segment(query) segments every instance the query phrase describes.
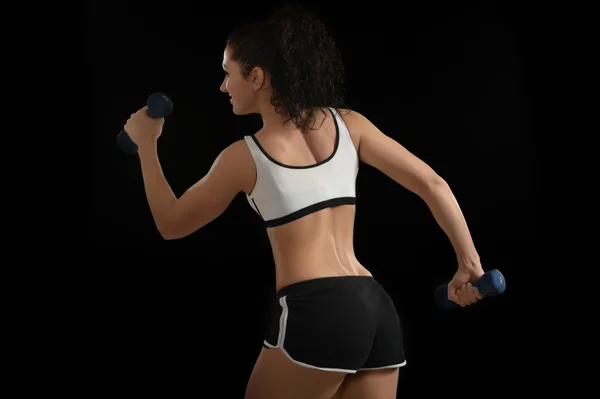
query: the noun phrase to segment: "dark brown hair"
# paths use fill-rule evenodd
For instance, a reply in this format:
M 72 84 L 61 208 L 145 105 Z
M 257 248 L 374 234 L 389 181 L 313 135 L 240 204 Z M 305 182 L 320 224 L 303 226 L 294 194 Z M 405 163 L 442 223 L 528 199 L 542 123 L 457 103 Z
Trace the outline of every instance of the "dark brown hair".
M 273 91 L 271 103 L 281 115 L 288 118 L 302 131 L 308 131 L 314 123 L 314 109 L 323 107 L 350 108 L 344 102 L 344 68 L 340 53 L 324 24 L 314 13 L 299 5 L 288 5 L 276 11 L 269 20 L 250 23 L 240 27 L 230 34 L 226 43 L 230 50 L 232 59 L 240 63 L 243 76 L 247 78 L 254 67 L 259 67 L 269 74 Z

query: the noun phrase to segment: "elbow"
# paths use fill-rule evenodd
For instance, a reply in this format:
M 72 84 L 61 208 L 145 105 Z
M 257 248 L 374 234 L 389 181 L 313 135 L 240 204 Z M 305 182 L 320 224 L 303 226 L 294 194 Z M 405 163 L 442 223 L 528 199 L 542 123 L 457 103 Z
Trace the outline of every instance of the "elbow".
M 164 232 L 160 231 L 161 237 L 165 240 L 174 240 L 182 238 L 183 236 L 175 234 Z
M 157 224 L 157 228 L 159 233 L 164 240 L 174 240 L 179 239 L 185 237 L 185 234 L 182 234 L 181 229 L 178 229 L 175 224 L 171 223 L 160 223 L 162 224 Z
M 164 240 L 175 240 L 184 238 L 191 235 L 198 230 L 202 226 L 196 225 L 191 225 L 189 222 L 182 219 L 171 221 L 170 222 L 157 225 L 159 233 Z
M 168 218 L 161 220 L 161 222 L 156 224 L 159 232 L 163 239 L 170 240 L 182 239 L 193 234 L 211 221 L 202 215 L 192 215 L 189 214 L 185 215 L 172 215 Z
M 434 174 L 423 182 L 419 195 L 423 200 L 428 201 L 433 198 L 438 197 L 449 190 L 449 185 L 440 175 Z
M 436 174 L 430 178 L 428 182 L 428 186 L 433 189 L 440 188 L 440 187 L 445 188 L 449 187 L 447 183 L 442 177 L 437 174 Z
M 159 232 L 161 236 L 164 240 L 175 240 L 184 238 L 189 235 L 189 234 L 180 230 L 171 229 L 169 230 L 159 230 Z
M 174 240 L 180 238 L 179 236 L 170 230 L 162 229 L 158 229 L 159 233 L 164 240 Z

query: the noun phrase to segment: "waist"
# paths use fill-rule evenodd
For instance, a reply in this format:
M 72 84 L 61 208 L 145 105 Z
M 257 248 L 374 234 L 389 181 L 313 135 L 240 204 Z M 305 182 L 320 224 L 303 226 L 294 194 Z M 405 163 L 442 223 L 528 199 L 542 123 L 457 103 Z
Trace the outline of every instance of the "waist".
M 280 259 L 275 262 L 276 276 L 276 290 L 278 291 L 284 287 L 310 280 L 329 278 L 350 277 L 372 277 L 371 273 L 356 259 L 340 262 L 339 258 L 327 260 L 327 258 L 322 256 L 310 257 L 305 254 L 287 262 Z
M 303 280 L 288 284 L 282 287 L 277 290 L 277 297 L 301 295 L 314 292 L 329 290 L 334 290 L 340 288 L 348 288 L 353 289 L 357 287 L 372 286 L 381 286 L 372 275 L 346 275 L 344 276 L 338 276 L 320 277 Z

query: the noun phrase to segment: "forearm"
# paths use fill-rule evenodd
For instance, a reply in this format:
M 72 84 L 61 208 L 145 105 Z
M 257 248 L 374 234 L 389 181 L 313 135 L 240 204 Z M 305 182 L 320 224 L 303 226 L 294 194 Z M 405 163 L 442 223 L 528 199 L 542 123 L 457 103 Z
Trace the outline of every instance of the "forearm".
M 165 177 L 158 158 L 156 142 L 144 146 L 140 146 L 138 154 L 141 163 L 141 167 L 147 200 L 157 228 L 161 234 L 166 230 L 171 212 L 177 199 Z
M 455 251 L 458 261 L 459 267 L 480 266 L 480 259 L 474 244 L 464 216 L 457 201 L 448 185 L 444 180 L 431 185 L 422 197 L 427 204 L 436 221 L 448 237 Z

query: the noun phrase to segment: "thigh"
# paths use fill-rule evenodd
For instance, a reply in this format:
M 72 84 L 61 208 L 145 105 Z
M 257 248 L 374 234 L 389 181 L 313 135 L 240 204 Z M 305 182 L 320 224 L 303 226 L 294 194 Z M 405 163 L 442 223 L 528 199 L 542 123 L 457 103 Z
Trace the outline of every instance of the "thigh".
M 358 371 L 356 374 L 347 375 L 343 383 L 334 397 L 334 399 L 361 399 L 365 398 L 374 399 L 395 399 L 397 392 L 399 368 L 387 368 L 388 369 Z
M 290 360 L 280 348 L 263 348 L 257 360 L 248 382 L 245 399 L 331 399 L 340 386 L 347 373 L 340 372 L 319 370 L 297 364 Z

